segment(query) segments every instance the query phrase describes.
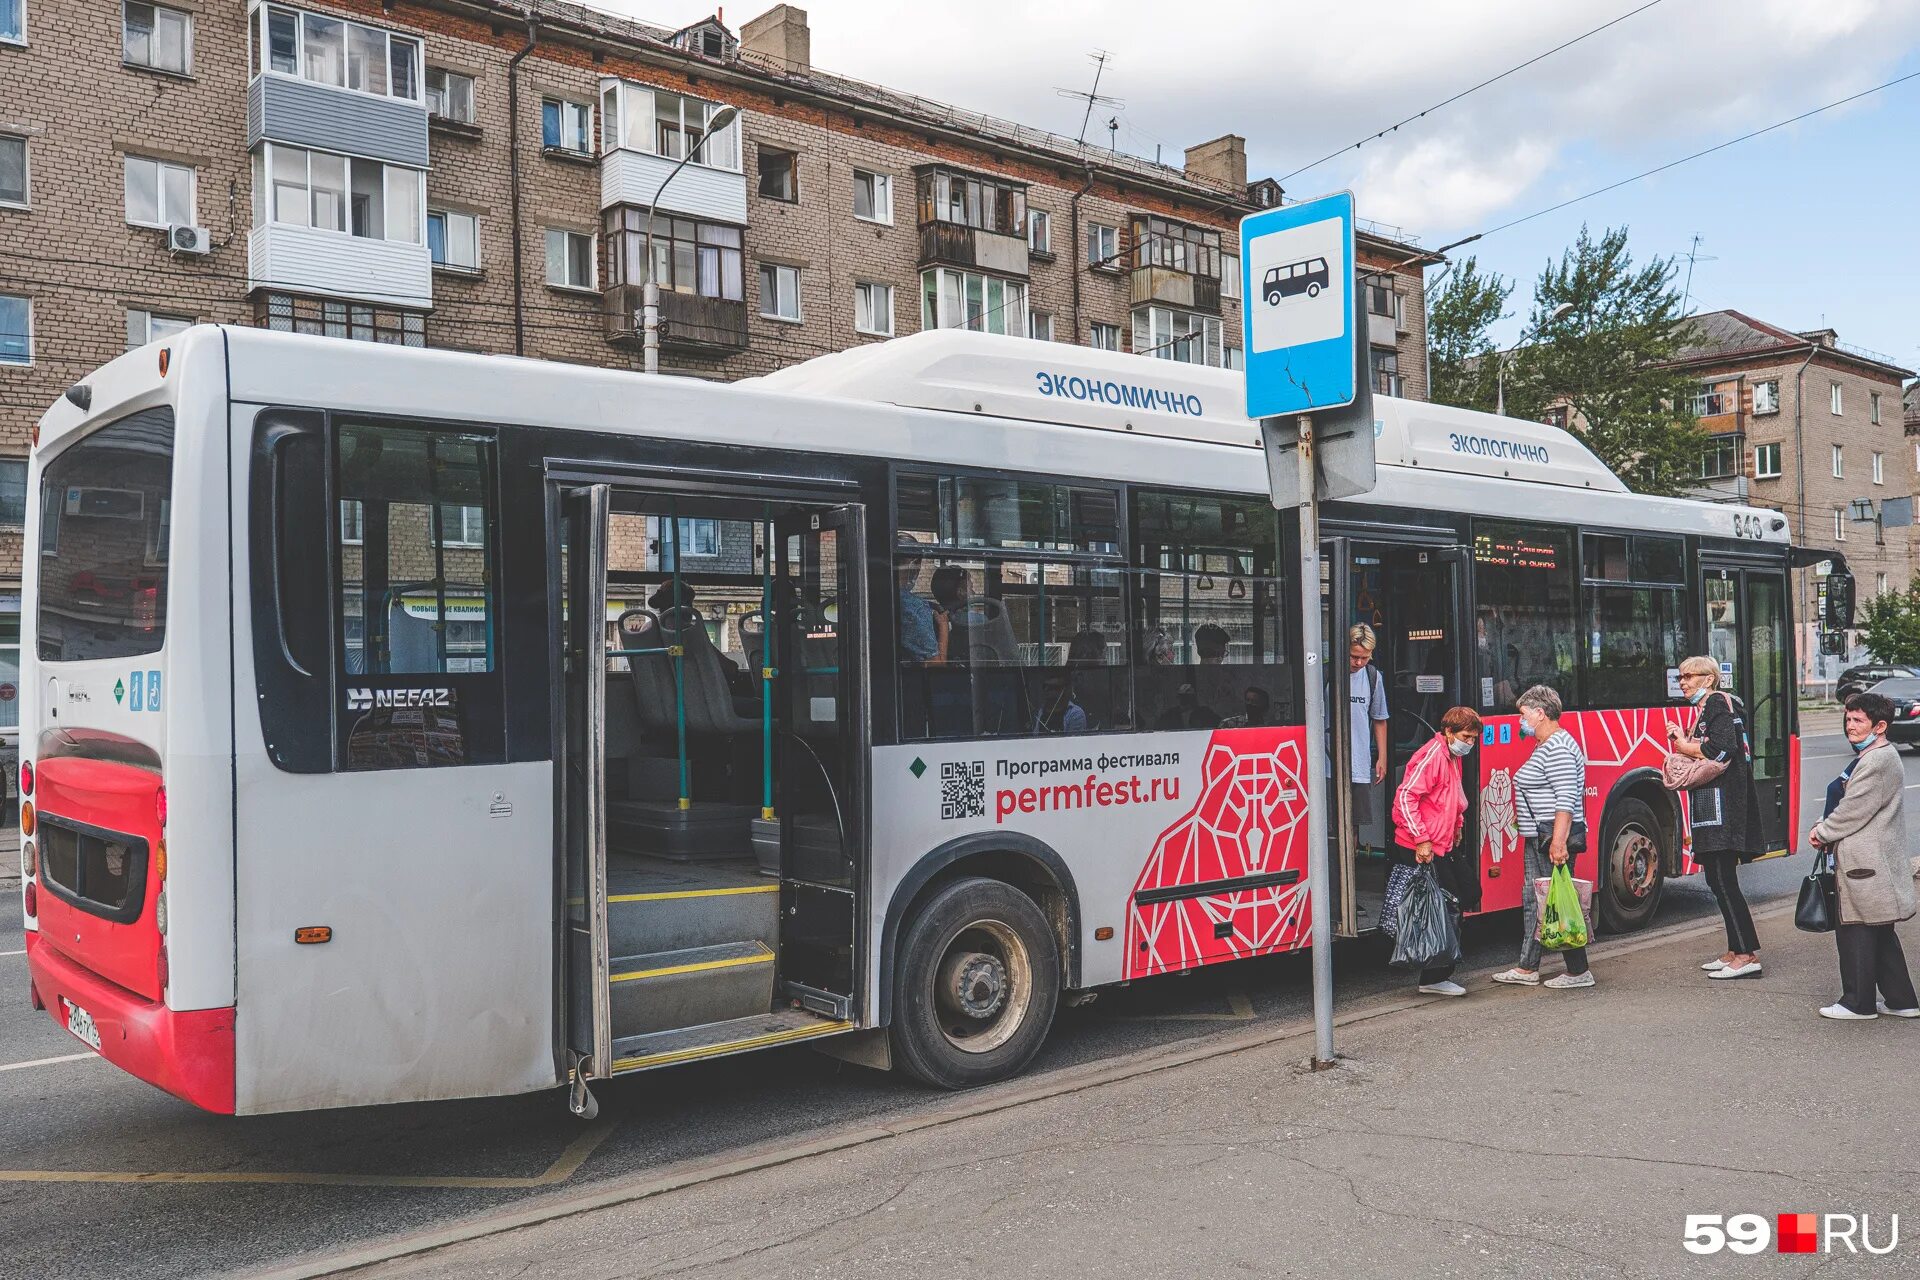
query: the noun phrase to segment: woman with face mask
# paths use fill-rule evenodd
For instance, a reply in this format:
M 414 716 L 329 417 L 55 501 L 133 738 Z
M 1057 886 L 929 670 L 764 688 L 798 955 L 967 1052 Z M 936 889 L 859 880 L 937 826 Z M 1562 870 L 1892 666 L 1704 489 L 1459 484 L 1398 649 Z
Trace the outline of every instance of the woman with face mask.
M 1476 873 L 1477 867 L 1469 856 L 1451 856 L 1464 825 L 1467 801 L 1462 781 L 1463 766 L 1480 739 L 1481 717 L 1469 707 L 1457 706 L 1444 713 L 1437 733 L 1409 760 L 1393 803 L 1394 846 L 1388 857 L 1394 868 L 1432 864 L 1440 885 L 1458 899 L 1465 897 L 1461 880 Z M 1465 996 L 1465 989 L 1451 980 L 1454 964 L 1421 970 L 1417 990 L 1428 995 Z M 1407 874 L 1396 870 L 1390 876 Z
M 1564 706 L 1557 691 L 1546 685 L 1534 685 L 1516 698 L 1522 734 L 1536 742 L 1532 753 L 1512 778 L 1523 848 L 1526 877 L 1522 891 L 1524 937 L 1520 962 L 1493 977 L 1495 982 L 1562 989 L 1595 986 L 1584 947 L 1562 950 L 1567 972 L 1542 982 L 1539 971 L 1544 949 L 1539 938 L 1536 899 L 1531 887 L 1535 880 L 1548 877 L 1556 866 L 1570 864 L 1569 839 L 1574 821 L 1584 815 L 1587 760 L 1581 748 L 1560 724 Z
M 1727 765 L 1725 771 L 1711 782 L 1687 791 L 1692 856 L 1700 863 L 1723 916 L 1727 938 L 1726 953 L 1700 966 L 1715 980 L 1761 977 L 1757 933 L 1738 879 L 1738 866 L 1756 857 L 1761 840 L 1761 811 L 1752 769 L 1745 709 L 1735 697 L 1718 687 L 1720 666 L 1707 656 L 1687 657 L 1679 666 L 1679 681 L 1684 695 L 1698 713 L 1691 733 L 1671 724 L 1668 729 L 1670 751 Z

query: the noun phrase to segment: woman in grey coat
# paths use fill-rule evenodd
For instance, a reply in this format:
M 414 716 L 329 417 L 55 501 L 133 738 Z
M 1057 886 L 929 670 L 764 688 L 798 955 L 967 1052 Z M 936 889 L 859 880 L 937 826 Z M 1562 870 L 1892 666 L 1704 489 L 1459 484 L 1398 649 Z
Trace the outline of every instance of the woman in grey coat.
M 1846 702 L 1844 732 L 1858 759 L 1848 769 L 1842 796 L 1810 833 L 1810 844 L 1835 856 L 1839 912 L 1836 934 L 1843 988 L 1839 1002 L 1818 1010 L 1822 1016 L 1834 1019 L 1872 1019 L 1882 1013 L 1903 1018 L 1920 1018 L 1920 1004 L 1894 926 L 1916 914 L 1914 872 L 1903 808 L 1904 772 L 1897 749 L 1884 737 L 1896 709 L 1887 697 L 1869 692 L 1852 695 Z

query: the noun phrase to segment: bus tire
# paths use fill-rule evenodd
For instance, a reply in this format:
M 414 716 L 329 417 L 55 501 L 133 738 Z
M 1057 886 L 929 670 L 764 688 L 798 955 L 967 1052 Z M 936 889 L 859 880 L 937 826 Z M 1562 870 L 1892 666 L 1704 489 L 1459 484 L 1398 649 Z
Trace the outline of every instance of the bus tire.
M 958 1090 L 990 1083 L 1016 1074 L 1034 1057 L 1049 1031 L 1061 993 L 1060 960 L 1053 930 L 1038 906 L 1026 894 L 1001 881 L 971 876 L 944 886 L 920 907 L 903 932 L 895 976 L 895 1001 L 891 1032 L 895 1062 L 913 1077 L 933 1087 Z
M 1602 926 L 1609 932 L 1630 932 L 1646 927 L 1657 910 L 1663 891 L 1666 860 L 1665 831 L 1651 807 L 1639 799 L 1628 797 L 1608 806 L 1599 853 L 1599 883 L 1596 887 L 1596 906 Z

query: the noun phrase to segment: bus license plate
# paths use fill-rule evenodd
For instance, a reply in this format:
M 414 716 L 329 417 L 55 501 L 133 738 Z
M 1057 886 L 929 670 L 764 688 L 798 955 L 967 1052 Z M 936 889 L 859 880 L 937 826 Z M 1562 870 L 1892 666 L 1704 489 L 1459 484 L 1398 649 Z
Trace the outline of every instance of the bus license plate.
M 91 1047 L 94 1051 L 99 1052 L 101 1047 L 100 1037 L 92 1015 L 86 1010 L 63 997 L 62 1004 L 65 1010 L 68 1030 L 75 1036 Z

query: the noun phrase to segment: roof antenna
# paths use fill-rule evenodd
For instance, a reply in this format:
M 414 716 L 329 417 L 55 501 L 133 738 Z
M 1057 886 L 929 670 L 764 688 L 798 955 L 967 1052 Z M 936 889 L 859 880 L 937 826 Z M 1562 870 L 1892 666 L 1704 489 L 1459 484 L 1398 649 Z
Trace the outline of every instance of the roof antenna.
M 1110 134 L 1110 151 L 1117 151 L 1117 131 L 1119 127 L 1117 117 L 1111 117 L 1107 123 L 1107 127 Z
M 1124 102 L 1116 98 L 1099 94 L 1098 89 L 1105 65 L 1112 55 L 1106 50 L 1096 50 L 1087 56 L 1094 64 L 1096 69 L 1091 89 L 1086 91 L 1057 88 L 1056 93 L 1063 97 L 1078 99 L 1086 103 L 1082 126 L 1077 140 L 1081 145 L 1085 145 L 1085 135 L 1095 106 L 1117 110 L 1124 109 Z
M 1684 255 L 1688 261 L 1688 269 L 1686 274 L 1681 311 L 1683 316 L 1689 314 L 1688 309 L 1691 280 L 1695 263 L 1717 261 L 1717 257 L 1710 255 L 1702 255 L 1698 251 L 1703 239 L 1698 233 L 1692 237 L 1690 250 Z

